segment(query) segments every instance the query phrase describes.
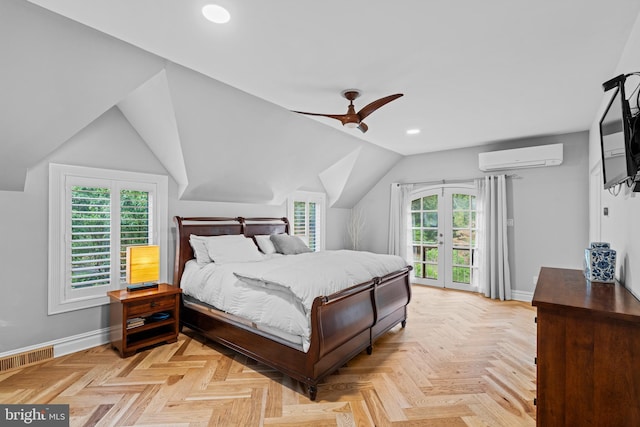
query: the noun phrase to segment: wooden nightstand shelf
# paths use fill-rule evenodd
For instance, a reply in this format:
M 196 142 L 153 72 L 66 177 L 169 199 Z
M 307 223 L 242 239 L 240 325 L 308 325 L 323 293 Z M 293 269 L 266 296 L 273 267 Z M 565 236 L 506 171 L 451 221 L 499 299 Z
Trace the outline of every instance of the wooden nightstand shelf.
M 131 292 L 124 290 L 113 291 L 108 293 L 111 302 L 110 307 L 110 338 L 112 346 L 119 351 L 122 357 L 127 357 L 132 355 L 139 349 L 163 342 L 171 343 L 177 341 L 179 326 L 179 310 L 181 289 L 167 284 L 159 284 L 158 288 Z M 132 323 L 137 319 L 141 319 L 136 326 Z M 165 318 L 161 318 L 160 313 L 169 315 Z

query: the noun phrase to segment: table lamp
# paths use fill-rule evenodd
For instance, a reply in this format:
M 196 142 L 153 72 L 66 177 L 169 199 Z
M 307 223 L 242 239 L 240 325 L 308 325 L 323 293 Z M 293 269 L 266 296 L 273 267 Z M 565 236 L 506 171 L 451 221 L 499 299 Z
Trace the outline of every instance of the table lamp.
M 158 287 L 157 281 L 159 280 L 160 262 L 160 248 L 156 245 L 150 245 L 146 246 L 129 246 L 126 250 L 126 280 L 129 285 L 126 291 L 131 291 L 155 288 Z

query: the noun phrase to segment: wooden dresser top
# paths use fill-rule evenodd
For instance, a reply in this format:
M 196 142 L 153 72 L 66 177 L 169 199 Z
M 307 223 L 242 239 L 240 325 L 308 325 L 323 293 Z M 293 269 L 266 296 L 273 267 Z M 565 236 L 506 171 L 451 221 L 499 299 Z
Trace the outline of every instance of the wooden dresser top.
M 548 308 L 565 310 L 588 311 L 595 315 L 640 323 L 640 301 L 623 286 L 617 283 L 613 284 L 593 282 L 589 283 L 584 276 L 582 270 L 542 267 L 539 276 L 532 303 L 539 308 Z

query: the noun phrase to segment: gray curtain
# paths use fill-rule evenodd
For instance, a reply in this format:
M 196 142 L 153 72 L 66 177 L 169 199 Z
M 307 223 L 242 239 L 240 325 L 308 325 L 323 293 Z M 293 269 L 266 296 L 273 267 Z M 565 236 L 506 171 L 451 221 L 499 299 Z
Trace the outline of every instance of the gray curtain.
M 498 176 L 487 176 L 475 181 L 478 192 L 477 203 L 478 238 L 478 254 L 477 258 L 479 278 L 479 291 L 492 299 L 511 300 L 511 288 L 508 252 L 507 217 L 506 184 L 506 175 Z

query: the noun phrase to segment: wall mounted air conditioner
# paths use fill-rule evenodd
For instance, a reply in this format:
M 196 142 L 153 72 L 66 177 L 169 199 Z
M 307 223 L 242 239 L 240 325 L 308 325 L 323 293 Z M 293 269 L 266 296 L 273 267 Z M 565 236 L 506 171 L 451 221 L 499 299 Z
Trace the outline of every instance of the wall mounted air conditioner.
M 479 153 L 479 169 L 486 172 L 491 171 L 511 169 L 540 167 L 560 165 L 563 161 L 563 143 L 549 145 L 537 146 L 505 150 L 491 152 Z

